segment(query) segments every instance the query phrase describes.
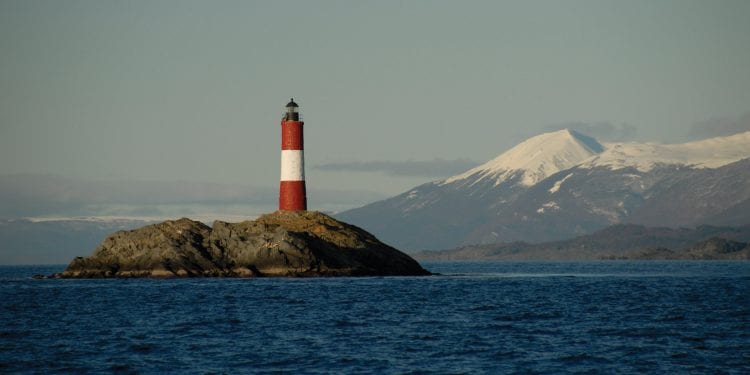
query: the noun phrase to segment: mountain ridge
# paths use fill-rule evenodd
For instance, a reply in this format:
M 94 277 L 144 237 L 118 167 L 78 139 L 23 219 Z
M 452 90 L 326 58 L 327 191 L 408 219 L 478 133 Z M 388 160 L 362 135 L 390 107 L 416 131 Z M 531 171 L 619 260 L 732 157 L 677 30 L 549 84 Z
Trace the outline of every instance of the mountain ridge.
M 659 165 L 683 165 L 695 168 L 717 168 L 750 157 L 747 145 L 750 145 L 750 131 L 727 136 L 710 138 L 702 140 L 675 144 L 641 143 L 632 142 L 624 143 L 607 143 L 603 152 L 582 164 L 587 167 L 604 166 L 616 168 L 634 167 L 640 171 L 648 171 Z
M 394 197 L 340 213 L 336 216 L 366 229 L 402 249 L 435 249 L 474 244 L 521 241 L 543 242 L 564 239 L 591 233 L 612 224 L 625 223 L 662 226 L 691 226 L 703 224 L 743 225 L 750 222 L 750 213 L 742 208 L 750 205 L 750 132 L 680 144 L 632 143 L 602 143 L 574 131 L 565 129 L 530 138 L 484 164 L 443 180 L 425 183 Z

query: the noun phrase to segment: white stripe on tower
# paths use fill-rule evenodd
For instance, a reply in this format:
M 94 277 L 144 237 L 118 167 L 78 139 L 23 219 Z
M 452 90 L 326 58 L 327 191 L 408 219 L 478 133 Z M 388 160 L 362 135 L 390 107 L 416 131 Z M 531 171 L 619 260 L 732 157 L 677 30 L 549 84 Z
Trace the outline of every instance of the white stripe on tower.
M 304 172 L 304 150 L 281 150 L 281 181 L 302 181 L 305 179 Z

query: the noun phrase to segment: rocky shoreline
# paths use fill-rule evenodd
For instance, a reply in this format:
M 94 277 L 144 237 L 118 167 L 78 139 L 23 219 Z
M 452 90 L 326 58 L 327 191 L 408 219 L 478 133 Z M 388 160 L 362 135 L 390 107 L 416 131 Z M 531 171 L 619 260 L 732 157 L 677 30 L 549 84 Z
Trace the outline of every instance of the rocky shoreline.
M 167 221 L 128 231 L 118 231 L 107 237 L 89 257 L 76 257 L 64 271 L 50 276 L 56 278 L 115 278 L 138 277 L 162 278 L 183 277 L 268 277 L 367 276 L 418 276 L 431 275 L 418 262 L 402 252 L 381 242 L 371 234 L 359 228 L 339 221 L 319 212 L 307 211 L 279 211 L 259 217 L 257 220 L 237 223 L 217 221 L 210 227 L 202 223 L 185 218 Z

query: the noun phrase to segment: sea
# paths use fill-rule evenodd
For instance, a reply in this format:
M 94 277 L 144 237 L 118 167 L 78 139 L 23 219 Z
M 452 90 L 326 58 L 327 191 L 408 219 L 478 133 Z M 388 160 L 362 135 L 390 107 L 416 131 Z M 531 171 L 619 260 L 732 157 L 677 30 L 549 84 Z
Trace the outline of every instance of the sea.
M 31 278 L 36 274 L 53 274 L 65 266 L 0 266 L 0 374 L 26 373 L 225 374 L 247 373 L 312 374 L 562 374 L 567 373 L 750 374 L 750 262 L 602 261 L 596 262 L 491 262 L 423 263 L 435 276 L 419 277 L 305 278 L 231 278 L 64 280 Z

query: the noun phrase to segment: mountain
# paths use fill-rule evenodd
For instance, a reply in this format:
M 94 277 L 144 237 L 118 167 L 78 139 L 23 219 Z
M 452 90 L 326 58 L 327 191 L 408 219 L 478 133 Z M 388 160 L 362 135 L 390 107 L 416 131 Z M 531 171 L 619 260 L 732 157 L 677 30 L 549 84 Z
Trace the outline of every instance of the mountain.
M 684 228 L 648 227 L 629 224 L 617 224 L 593 233 L 567 240 L 532 244 L 525 242 L 519 242 L 463 246 L 456 249 L 424 251 L 414 254 L 415 258 L 422 261 L 492 260 L 584 260 L 619 259 L 750 259 L 750 225 L 734 227 L 700 226 L 692 229 Z
M 682 144 L 634 143 L 604 143 L 572 130 L 565 129 L 532 137 L 486 163 L 455 176 L 421 185 L 394 197 L 341 213 L 336 217 L 364 228 L 395 247 L 413 250 L 450 248 L 463 245 L 521 241 L 538 242 L 561 240 L 594 232 L 610 225 L 625 223 L 674 227 L 706 224 L 727 225 L 744 225 L 750 221 L 750 132 Z

